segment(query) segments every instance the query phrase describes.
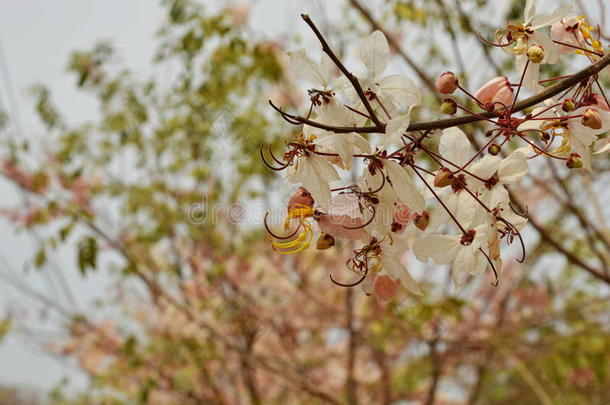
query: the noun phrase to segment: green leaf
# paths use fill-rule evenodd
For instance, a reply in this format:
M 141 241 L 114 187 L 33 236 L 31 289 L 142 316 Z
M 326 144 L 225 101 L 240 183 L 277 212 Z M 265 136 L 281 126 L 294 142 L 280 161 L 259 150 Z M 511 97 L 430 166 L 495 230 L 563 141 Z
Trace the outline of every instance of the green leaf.
M 80 241 L 78 248 L 78 268 L 82 276 L 86 275 L 88 269 L 94 270 L 96 266 L 98 249 L 97 246 L 97 242 L 93 237 L 88 237 Z

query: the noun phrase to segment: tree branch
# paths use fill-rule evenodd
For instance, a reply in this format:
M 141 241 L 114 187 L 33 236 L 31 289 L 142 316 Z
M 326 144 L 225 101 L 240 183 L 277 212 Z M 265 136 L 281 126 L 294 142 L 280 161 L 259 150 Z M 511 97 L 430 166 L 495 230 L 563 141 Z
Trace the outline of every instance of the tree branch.
M 373 123 L 375 124 L 376 128 L 380 128 L 385 125 L 379 120 L 374 111 L 359 82 L 358 78 L 348 70 L 334 53 L 316 26 L 307 14 L 300 14 L 303 19 L 310 27 L 320 42 L 323 50 L 351 83 L 359 97 L 363 103 Z
M 594 268 L 582 260 L 575 254 L 564 247 L 560 242 L 556 241 L 544 227 L 537 222 L 534 218 L 530 217 L 528 221 L 536 230 L 542 239 L 559 252 L 565 256 L 568 261 L 582 268 L 596 278 L 603 281 L 607 284 L 610 284 L 610 276 L 604 273 L 600 270 Z M 514 197 L 513 193 L 509 192 L 511 199 L 520 211 L 523 209 L 520 202 Z
M 596 62 L 583 69 L 572 76 L 554 85 L 548 87 L 541 92 L 533 96 L 515 104 L 514 112 L 518 112 L 536 105 L 548 99 L 553 97 L 585 80 L 592 76 L 596 75 L 610 64 L 610 52 Z M 487 112 L 482 112 L 476 116 L 472 115 L 434 121 L 411 124 L 406 131 L 408 132 L 443 129 L 464 125 L 481 121 L 487 118 L 494 118 L 498 115 Z M 300 124 L 304 124 L 323 129 L 336 133 L 347 133 L 351 132 L 364 133 L 385 133 L 385 123 L 378 127 L 339 127 L 322 124 L 305 118 L 300 116 L 292 115 L 282 112 L 282 115 L 288 116 Z

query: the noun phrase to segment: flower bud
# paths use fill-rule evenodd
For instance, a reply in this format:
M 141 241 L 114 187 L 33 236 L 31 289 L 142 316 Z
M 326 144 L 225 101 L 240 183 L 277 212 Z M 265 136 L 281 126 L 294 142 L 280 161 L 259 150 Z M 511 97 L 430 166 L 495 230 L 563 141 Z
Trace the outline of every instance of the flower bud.
M 413 219 L 414 223 L 417 228 L 423 231 L 428 227 L 430 215 L 427 211 L 423 211 L 422 214 L 414 214 Z
M 610 112 L 610 107 L 604 97 L 597 93 L 592 93 L 588 99 L 588 105 L 594 106 L 602 110 Z
M 513 101 L 513 91 L 507 77 L 501 76 L 502 77 L 497 77 L 491 80 L 483 86 L 476 92 L 475 97 L 480 103 L 481 107 L 494 112 L 497 108 L 495 104 L 496 103 L 506 106 L 510 106 Z
M 545 56 L 544 50 L 540 45 L 535 45 L 530 47 L 529 48 L 526 53 L 528 58 L 532 63 L 536 63 L 537 64 L 542 62 Z
M 453 178 L 453 174 L 450 169 L 449 169 L 445 167 L 441 167 L 436 174 L 434 181 L 434 186 L 440 188 L 448 186 L 452 184 Z
M 592 129 L 597 130 L 602 128 L 602 119 L 600 113 L 595 109 L 589 108 L 584 113 L 581 121 L 583 125 Z
M 457 111 L 457 104 L 453 99 L 447 98 L 445 98 L 441 106 L 441 111 L 443 114 L 452 115 L 456 113 Z
M 495 144 L 491 144 L 488 148 L 488 153 L 489 151 L 490 155 L 495 156 L 499 154 L 501 150 L 501 147 L 497 144 L 493 143 Z
M 566 99 L 565 99 L 562 104 L 562 110 L 565 112 L 571 112 L 575 110 L 576 110 L 576 103 L 574 99 L 570 98 Z
M 308 190 L 303 187 L 299 187 L 291 196 L 288 202 L 288 209 L 289 211 L 294 208 L 301 208 L 306 207 L 313 208 L 314 201 L 311 195 Z
M 459 81 L 455 74 L 451 72 L 445 72 L 439 76 L 436 82 L 436 90 L 442 94 L 451 94 L 455 92 L 459 85 Z
M 583 163 L 582 159 L 580 155 L 576 153 L 571 153 L 573 154 L 570 154 L 567 160 L 566 165 L 569 169 L 579 169 L 583 167 Z
M 335 239 L 330 235 L 325 233 L 321 233 L 316 243 L 316 248 L 319 250 L 325 250 L 335 245 Z

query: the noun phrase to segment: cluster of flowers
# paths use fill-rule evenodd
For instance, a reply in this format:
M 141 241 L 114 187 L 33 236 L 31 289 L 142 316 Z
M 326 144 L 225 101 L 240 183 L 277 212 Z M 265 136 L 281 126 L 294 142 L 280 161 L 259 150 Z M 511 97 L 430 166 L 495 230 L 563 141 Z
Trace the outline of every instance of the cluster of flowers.
M 606 153 L 610 148 L 606 140 L 597 138 L 610 128 L 610 107 L 595 72 L 569 86 L 563 94 L 546 96 L 549 90 L 540 83 L 568 81 L 571 75 L 539 81 L 539 65 L 557 63 L 561 55 L 575 53 L 588 58 L 594 66 L 607 59 L 596 32 L 584 18 L 568 14 L 570 7 L 563 7 L 547 15 L 536 15 L 534 0 L 527 0 L 524 23 L 508 25 L 497 33 L 497 42 L 482 40 L 515 55 L 521 81 L 515 84 L 506 77 L 493 78 L 473 95 L 461 87 L 456 74 L 448 72 L 441 74 L 436 83 L 437 91 L 447 97 L 459 90 L 472 100 L 480 112 L 469 109 L 452 98 L 445 98 L 441 106 L 442 113 L 452 115 L 461 110 L 473 121 L 481 121 L 493 127 L 486 131 L 484 145 L 476 149 L 454 119 L 418 124 L 411 124 L 411 111 L 423 102 L 420 92 L 410 79 L 401 75 L 383 75 L 390 58 L 389 44 L 381 31 L 374 31 L 360 48 L 360 56 L 367 69 L 366 75 L 354 76 L 338 59 L 307 15 L 302 15 L 321 42 L 324 53 L 319 63 L 311 59 L 304 50 L 288 53 L 294 70 L 316 87 L 309 91 L 311 106 L 306 117 L 290 114 L 271 104 L 287 121 L 303 127 L 299 135 L 286 143 L 288 150 L 280 160 L 269 150 L 271 164 L 260 151 L 266 165 L 274 170 L 288 169 L 287 181 L 302 186 L 290 197 L 284 232 L 274 232 L 266 223 L 274 250 L 285 255 L 307 249 L 317 235 L 316 248 L 326 249 L 334 245 L 335 238 L 363 242 L 347 262 L 347 267 L 360 276 L 352 284 L 335 283 L 344 286 L 363 285 L 382 299 L 390 298 L 401 284 L 414 294 L 422 294 L 420 289 L 399 259 L 410 248 L 420 262 L 432 260 L 438 265 L 453 263 L 453 282 L 460 287 L 469 276 L 491 271 L 496 283 L 501 264 L 500 242 L 519 240 L 524 256 L 525 250 L 520 231 L 528 219 L 512 207 L 508 188 L 528 173 L 528 159 L 540 156 L 563 160 L 570 169 L 590 170 L 591 148 L 595 142 L 596 153 Z M 331 187 L 342 178 L 337 169 L 353 173 L 362 170 L 358 178 L 347 186 Z M 517 102 L 522 87 L 539 95 L 540 100 Z M 522 140 L 523 146 L 507 155 L 502 148 L 512 139 Z M 344 74 L 340 79 L 332 80 L 336 67 Z M 520 112 L 533 105 L 533 111 L 526 113 Z

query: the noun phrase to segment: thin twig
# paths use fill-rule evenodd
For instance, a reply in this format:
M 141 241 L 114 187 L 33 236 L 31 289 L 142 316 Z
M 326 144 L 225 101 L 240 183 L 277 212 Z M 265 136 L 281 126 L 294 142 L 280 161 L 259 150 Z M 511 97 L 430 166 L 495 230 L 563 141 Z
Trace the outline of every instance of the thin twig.
M 300 14 L 303 19 L 310 27 L 320 42 L 323 50 L 351 83 L 370 116 L 372 121 L 378 129 L 384 125 L 380 120 L 379 120 L 363 90 L 357 77 L 349 71 L 347 69 L 332 50 L 325 39 L 316 26 L 307 14 Z

